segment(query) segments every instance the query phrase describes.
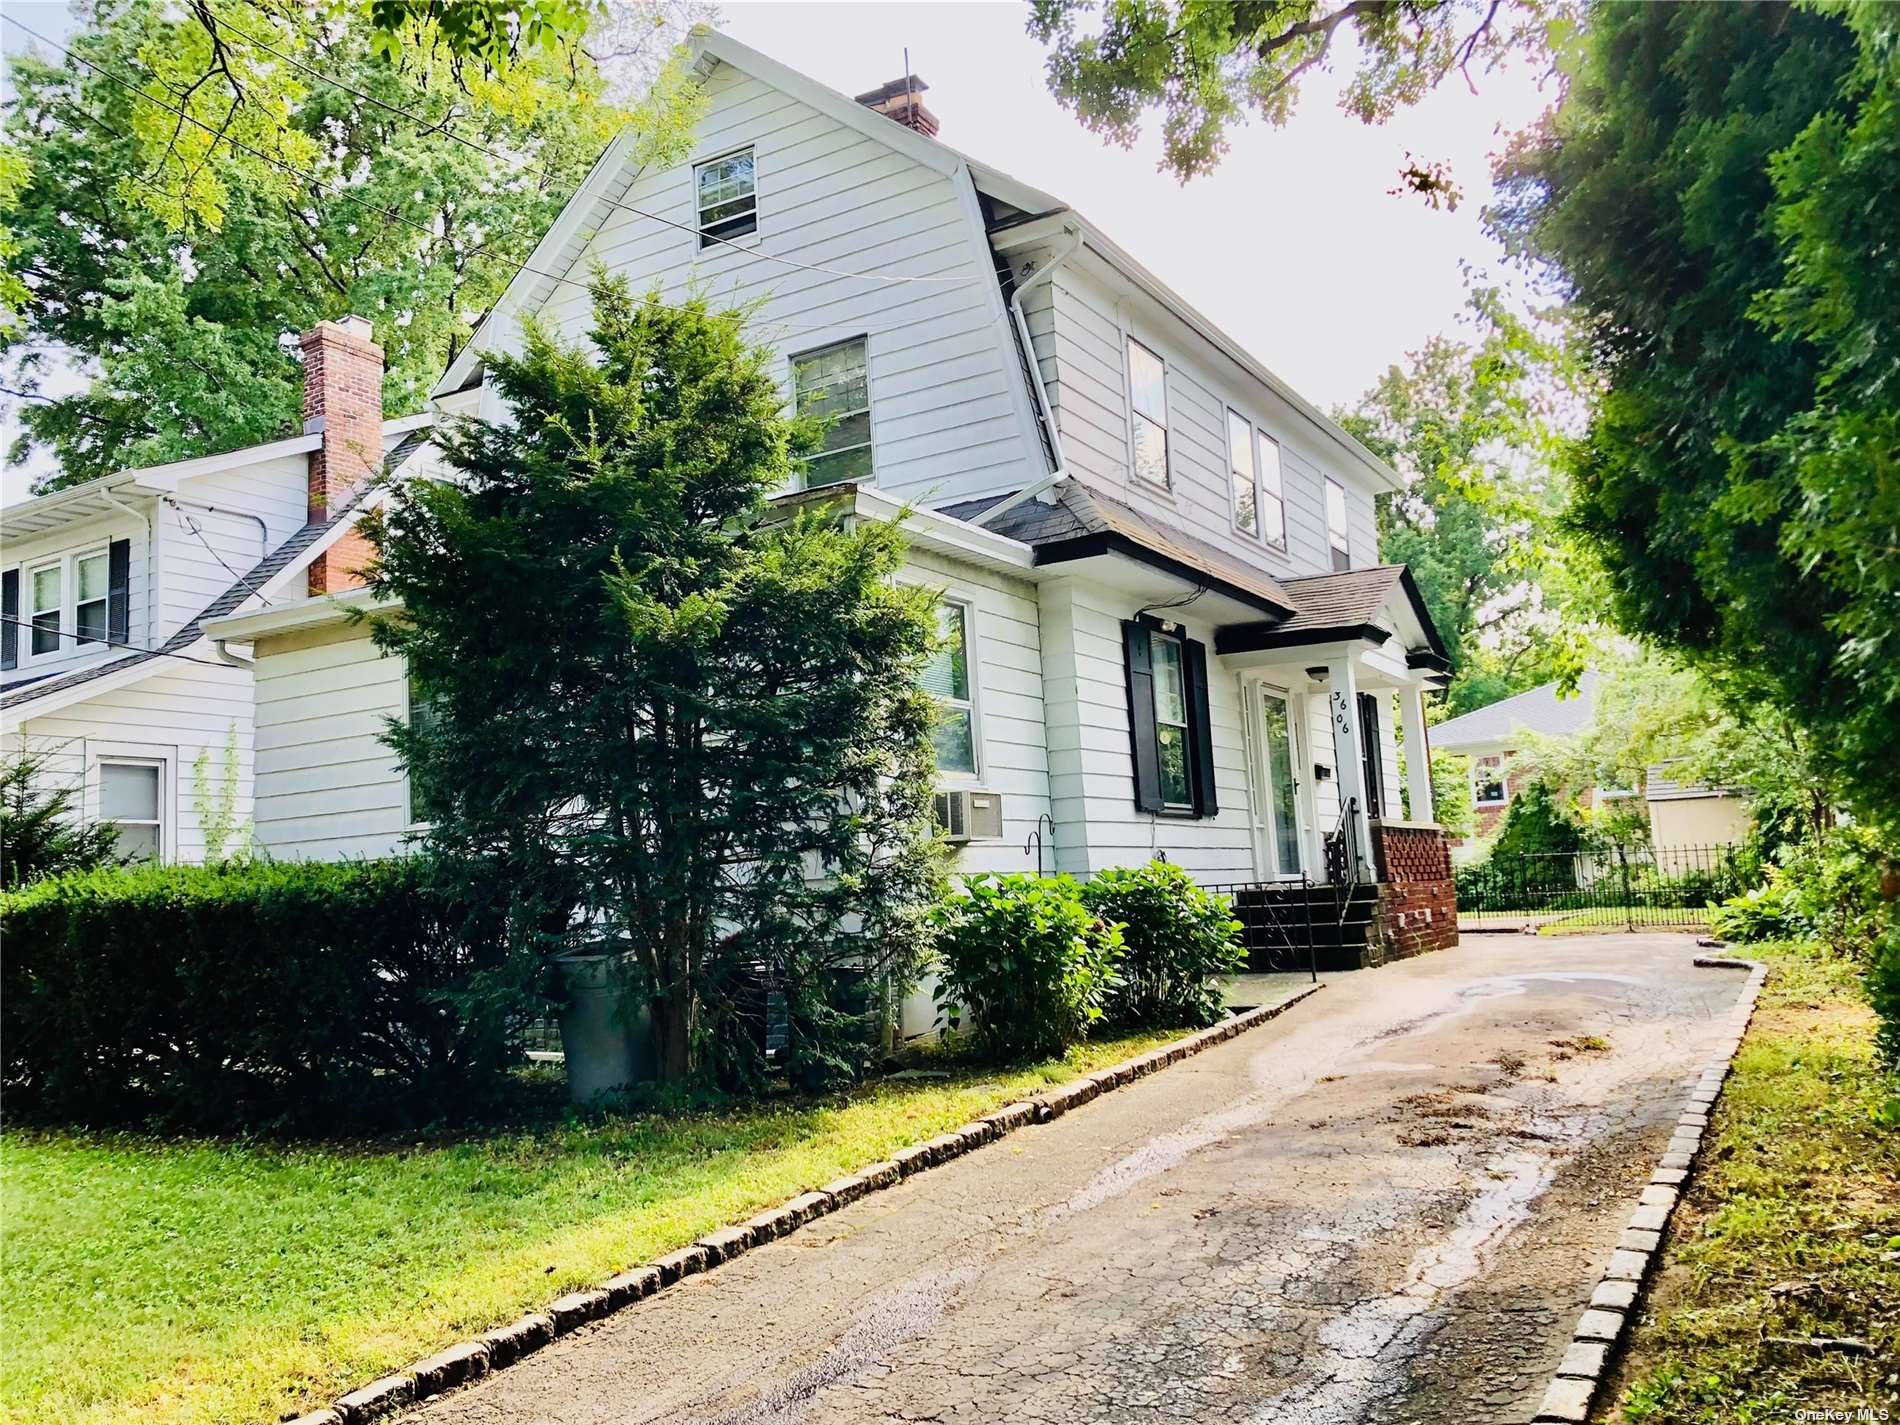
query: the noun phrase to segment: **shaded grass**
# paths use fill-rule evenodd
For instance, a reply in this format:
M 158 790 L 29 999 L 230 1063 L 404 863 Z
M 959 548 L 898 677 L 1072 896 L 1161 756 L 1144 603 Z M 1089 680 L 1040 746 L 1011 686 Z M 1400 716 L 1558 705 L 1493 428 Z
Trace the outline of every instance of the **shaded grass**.
M 1851 964 L 1810 943 L 1744 948 L 1773 966 L 1711 1125 L 1711 1136 L 1666 1245 L 1665 1263 L 1602 1418 L 1707 1425 L 1795 1419 L 1798 1410 L 1891 1409 L 1900 1403 L 1900 1129 L 1881 1121 L 1900 1085 L 1877 1068 L 1873 1052 L 1874 1023 Z M 1862 1355 L 1774 1343 L 1773 1338 L 1850 1338 L 1866 1343 L 1872 1354 Z
M 77 1424 L 275 1420 L 598 1280 L 1026 1095 L 1175 1038 L 1174 1031 L 1101 1041 L 1038 1064 L 990 1070 L 943 1060 L 948 1078 L 886 1082 L 822 1100 L 790 1099 L 716 1111 L 601 1117 L 506 1133 L 343 1145 L 26 1132 L 0 1134 L 0 1419 Z

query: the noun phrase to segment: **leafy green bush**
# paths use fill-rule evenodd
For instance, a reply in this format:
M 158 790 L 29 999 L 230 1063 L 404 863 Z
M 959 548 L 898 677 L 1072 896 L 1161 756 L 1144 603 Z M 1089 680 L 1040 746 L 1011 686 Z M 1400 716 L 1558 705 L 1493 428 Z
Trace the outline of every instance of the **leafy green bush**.
M 72 787 L 48 775 L 44 757 L 24 753 L 0 769 L 0 889 L 10 890 L 58 874 L 120 864 L 116 828 L 107 823 L 85 823 L 79 814 Z
M 1119 986 L 1124 943 L 1120 927 L 1102 920 L 1083 903 L 1077 883 L 1069 876 L 988 875 L 970 878 L 962 892 L 947 897 L 933 912 L 939 967 L 938 1004 L 954 1029 L 967 1014 L 973 1022 L 972 1037 L 983 1052 L 1005 1058 L 1049 1055 L 1081 1040 L 1103 1014 L 1106 1000 Z
M 91 871 L 45 880 L 0 898 L 5 950 L 0 995 L 0 1069 L 10 1111 L 69 1121 L 153 1119 L 189 1127 L 376 1126 L 454 1116 L 478 1105 L 499 1084 L 532 972 L 510 957 L 499 916 L 438 890 L 430 863 L 414 858 L 343 864 L 233 863 Z
M 1810 938 L 1824 942 L 1837 953 L 1862 958 L 1885 928 L 1889 914 L 1880 892 L 1881 873 L 1889 858 L 1876 833 L 1867 827 L 1835 828 L 1822 849 L 1809 842 L 1783 849 L 1781 863 L 1764 865 L 1764 883 L 1719 905 L 1710 919 L 1713 932 L 1719 937 L 1737 942 Z
M 1121 924 L 1125 948 L 1120 985 L 1110 993 L 1105 1008 L 1108 1018 L 1122 1025 L 1209 1025 L 1224 1013 L 1222 978 L 1240 971 L 1246 954 L 1238 938 L 1241 927 L 1223 903 L 1203 890 L 1178 866 L 1156 860 L 1143 867 L 1108 870 L 1080 887 L 1082 903 L 1102 921 Z
M 1589 848 L 1586 834 L 1580 822 L 1561 804 L 1552 788 L 1546 782 L 1534 781 L 1519 790 L 1511 800 L 1491 850 L 1491 857 L 1538 856 L 1572 856 Z
M 1866 979 L 1867 994 L 1879 1020 L 1876 1041 L 1881 1060 L 1889 1070 L 1900 1072 L 1900 924 L 1890 924 L 1874 945 Z

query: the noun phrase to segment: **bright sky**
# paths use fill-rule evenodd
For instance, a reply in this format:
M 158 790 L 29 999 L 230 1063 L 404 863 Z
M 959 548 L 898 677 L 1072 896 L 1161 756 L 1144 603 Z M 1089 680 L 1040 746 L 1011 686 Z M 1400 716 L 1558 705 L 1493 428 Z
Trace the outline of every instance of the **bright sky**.
M 1131 153 L 1101 143 L 1055 104 L 1043 82 L 1043 49 L 1024 32 L 1025 7 L 1004 0 L 921 3 L 780 3 L 723 4 L 721 25 L 735 37 L 849 95 L 902 75 L 906 46 L 946 142 L 1073 204 L 1322 409 L 1354 401 L 1388 365 L 1458 323 L 1464 298 L 1463 264 L 1493 270 L 1500 254 L 1481 229 L 1478 212 L 1490 196 L 1489 162 L 1509 133 L 1528 125 L 1549 102 L 1526 68 L 1474 77 L 1478 93 L 1456 78 L 1385 128 L 1368 127 L 1338 111 L 1334 81 L 1316 77 L 1291 124 L 1278 131 L 1256 123 L 1237 131 L 1218 173 L 1183 186 L 1157 169 L 1159 141 L 1149 136 Z M 1420 161 L 1447 161 L 1466 196 L 1456 213 L 1429 210 L 1418 198 L 1388 195 L 1408 150 Z M 72 25 L 64 4 L 6 0 L 7 11 L 45 35 L 61 39 Z M 7 470 L 6 499 L 18 499 L 35 471 Z M 23 43 L 18 29 L 6 24 L 3 44 L 9 52 Z M 12 440 L 14 422 L 0 411 L 0 443 Z

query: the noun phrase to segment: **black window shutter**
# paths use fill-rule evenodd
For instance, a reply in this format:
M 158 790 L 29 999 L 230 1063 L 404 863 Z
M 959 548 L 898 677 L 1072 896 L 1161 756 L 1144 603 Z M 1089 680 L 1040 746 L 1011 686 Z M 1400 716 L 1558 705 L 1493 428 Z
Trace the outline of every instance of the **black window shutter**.
M 1213 818 L 1218 812 L 1212 752 L 1211 723 L 1205 645 L 1197 641 L 1183 640 L 1183 666 L 1190 726 L 1190 766 L 1196 816 Z
M 108 600 L 108 643 L 124 645 L 129 641 L 129 594 L 130 540 L 114 540 L 109 543 Z
M 1160 812 L 1163 808 L 1160 786 L 1153 694 L 1152 654 L 1149 628 L 1136 619 L 1122 623 L 1134 774 L 1134 797 L 1136 808 L 1146 812 Z
M 20 570 L 8 570 L 0 578 L 0 614 L 5 619 L 0 624 L 0 668 L 11 670 L 17 668 L 20 601 Z
M 1375 818 L 1383 816 L 1383 765 L 1380 747 L 1379 700 L 1375 695 L 1363 692 L 1359 694 L 1360 730 L 1368 815 Z

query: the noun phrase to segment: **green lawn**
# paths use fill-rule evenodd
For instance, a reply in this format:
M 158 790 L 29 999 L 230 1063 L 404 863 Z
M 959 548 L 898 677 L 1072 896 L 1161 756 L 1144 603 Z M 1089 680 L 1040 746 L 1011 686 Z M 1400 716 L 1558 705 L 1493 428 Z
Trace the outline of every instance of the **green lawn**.
M 846 1096 L 709 1113 L 622 1117 L 477 1138 L 420 1138 L 347 1147 L 18 1132 L 0 1134 L 0 1419 L 90 1425 L 111 1422 L 273 1421 L 539 1305 L 1047 1086 L 1144 1051 L 1174 1034 L 1151 1034 L 1089 1044 L 1062 1060 L 1006 1070 L 955 1069 L 951 1077 L 880 1084 Z
M 1743 947 L 1735 953 L 1768 958 L 1773 966 L 1666 1247 L 1664 1271 L 1654 1285 L 1618 1381 L 1597 1418 L 1641 1425 L 1727 1425 L 1794 1420 L 1796 1410 L 1843 1410 L 1843 1420 L 1900 1418 L 1900 1128 L 1876 1118 L 1900 1091 L 1900 1083 L 1879 1071 L 1872 1052 L 1874 1022 L 1849 965 L 1812 946 Z M 1851 1338 L 1868 1344 L 1870 1356 L 1780 1343 L 1774 1339 Z

